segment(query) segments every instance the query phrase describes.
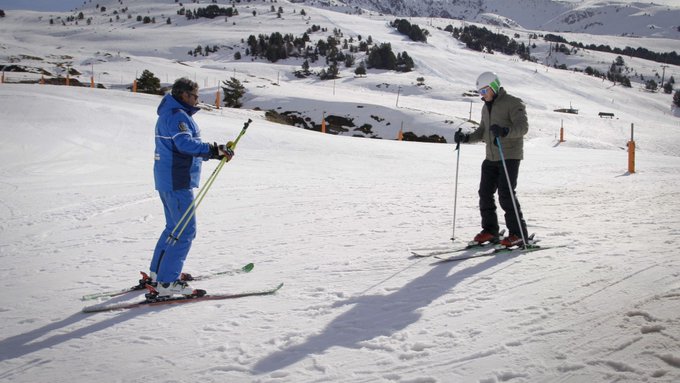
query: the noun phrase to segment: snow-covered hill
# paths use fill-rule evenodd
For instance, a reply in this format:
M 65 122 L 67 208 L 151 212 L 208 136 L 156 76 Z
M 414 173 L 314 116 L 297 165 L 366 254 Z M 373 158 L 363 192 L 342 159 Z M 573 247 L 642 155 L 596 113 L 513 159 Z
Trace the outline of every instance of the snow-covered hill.
M 675 0 L 649 2 L 588 0 L 566 1 L 544 0 L 516 0 L 511 2 L 503 0 L 479 0 L 475 1 L 461 0 L 450 1 L 434 0 L 427 1 L 417 0 L 344 0 L 331 2 L 331 8 L 337 8 L 340 2 L 351 6 L 350 11 L 358 12 L 363 9 L 394 15 L 413 17 L 436 17 L 457 19 L 488 24 L 555 32 L 571 32 L 604 35 L 624 35 L 642 37 L 658 37 L 676 39 L 680 38 L 680 6 Z M 306 3 L 318 3 L 313 0 Z
M 0 23 L 2 35 L 0 57 L 6 64 L 26 68 L 33 73 L 5 73 L 8 82 L 40 78 L 40 73 L 64 77 L 69 69 L 73 78 L 87 84 L 93 74 L 96 82 L 108 88 L 124 89 L 144 70 L 150 70 L 167 86 L 177 73 L 196 79 L 202 89 L 202 101 L 213 104 L 220 82 L 234 76 L 246 85 L 245 107 L 296 113 L 318 128 L 324 115 L 341 117 L 353 121 L 342 134 L 394 139 L 400 129 L 422 136 L 439 135 L 451 142 L 453 132 L 459 125 L 471 130 L 475 126 L 464 121 L 478 119 L 478 98 L 467 96 L 481 70 L 497 71 L 507 88 L 529 102 L 533 120 L 552 137 L 564 120 L 574 123 L 567 129 L 588 130 L 600 111 L 610 112 L 628 124 L 645 125 L 657 120 L 674 127 L 671 116 L 671 95 L 660 93 L 650 95 L 640 91 L 643 79 L 680 78 L 679 66 L 660 67 L 657 62 L 625 57 L 625 73 L 632 77 L 634 88 L 623 88 L 586 75 L 547 67 L 562 64 L 583 70 L 587 65 L 606 73 L 617 55 L 583 50 L 571 55 L 551 53 L 548 42 L 531 40 L 538 45 L 533 51 L 540 63 L 520 62 L 514 56 L 480 54 L 466 49 L 442 29 L 451 23 L 460 27 L 459 22 L 443 19 L 413 19 L 432 32 L 427 43 L 414 43 L 387 25 L 394 17 L 356 16 L 310 7 L 304 4 L 281 3 L 282 17 L 273 12 L 269 3 L 247 3 L 238 5 L 239 16 L 227 19 L 189 21 L 175 13 L 182 8 L 199 8 L 201 4 L 182 5 L 163 2 L 138 2 L 123 6 L 116 1 L 100 1 L 105 11 L 88 3 L 79 11 L 65 14 L 12 11 Z M 292 58 L 272 63 L 246 55 L 248 35 L 279 33 L 302 36 L 313 24 L 326 29 L 310 34 L 311 41 L 325 40 L 334 31 L 340 31 L 342 38 L 355 41 L 370 36 L 376 44 L 389 42 L 395 52 L 407 51 L 416 63 L 415 71 L 407 73 L 370 70 L 366 77 L 355 77 L 353 68 L 341 68 L 338 80 L 323 81 L 314 76 L 301 80 L 292 73 L 302 67 L 303 58 Z M 597 37 L 575 34 L 566 38 L 596 44 L 604 42 L 616 47 L 635 46 L 641 40 L 628 37 Z M 645 45 L 653 51 L 666 52 L 677 40 L 645 38 Z M 196 57 L 187 54 L 198 46 L 219 46 L 218 52 Z M 571 106 L 582 111 L 580 116 L 562 116 L 552 110 Z M 519 40 L 529 42 L 530 31 L 506 30 L 506 34 L 520 33 Z M 327 66 L 323 59 L 312 64 L 312 71 L 316 73 Z M 136 20 L 142 16 L 155 18 L 157 23 L 147 24 Z M 66 21 L 67 16 L 77 16 L 82 11 L 82 21 Z M 672 145 L 662 149 L 666 153 L 676 151 Z M 365 58 L 365 53 L 358 53 L 357 63 Z M 235 52 L 242 53 L 242 59 L 234 60 Z M 630 104 L 646 107 L 631 110 Z M 170 17 L 171 25 L 162 22 Z
M 174 15 L 180 6 L 169 1 L 138 1 L 128 5 L 102 0 L 106 13 L 87 2 L 82 9 L 92 24 L 48 23 L 75 13 L 13 11 L 0 21 L 0 57 L 3 62 L 63 75 L 69 67 L 79 72 L 71 77 L 87 83 L 91 75 L 107 89 L 12 83 L 40 78 L 40 73 L 6 72 L 0 91 L 0 246 L 2 303 L 0 309 L 0 380 L 11 382 L 191 382 L 675 382 L 680 380 L 680 262 L 675 252 L 680 243 L 680 121 L 670 113 L 670 95 L 623 88 L 581 74 L 520 62 L 511 57 L 470 52 L 441 30 L 452 20 L 411 19 L 432 31 L 427 44 L 409 42 L 385 24 L 394 17 L 358 16 L 279 1 L 284 10 L 280 19 L 269 2 L 240 3 L 237 18 L 191 22 Z M 286 283 L 275 296 L 88 315 L 80 313 L 82 294 L 134 285 L 139 270 L 145 270 L 165 219 L 152 181 L 153 133 L 158 96 L 131 93 L 125 89 L 146 68 L 167 84 L 184 75 L 199 82 L 202 102 L 212 104 L 219 82 L 235 75 L 248 89 L 244 109 L 207 108 L 195 115 L 205 140 L 224 141 L 234 137 L 248 117 L 254 121 L 239 145 L 236 158 L 223 169 L 198 211 L 198 234 L 184 271 L 199 274 L 256 263 L 253 273 L 193 283 L 209 292 L 240 292 Z M 497 71 L 507 89 L 525 100 L 531 121 L 517 191 L 530 228 L 550 250 L 442 264 L 410 257 L 409 248 L 450 246 L 454 226 L 457 246 L 478 232 L 477 188 L 484 146 L 461 146 L 456 223 L 452 223 L 456 158 L 452 145 L 392 141 L 403 122 L 405 131 L 451 137 L 458 125 L 471 130 L 482 106 L 476 97 L 463 96 L 483 69 Z M 275 63 L 232 58 L 249 34 L 281 32 L 299 35 L 315 24 L 349 37 L 368 36 L 410 53 L 417 65 L 413 74 L 370 70 L 366 78 L 355 78 L 347 68 L 335 82 L 293 77 L 302 61 L 293 59 Z M 388 140 L 372 140 L 319 133 L 266 121 L 267 109 L 304 111 L 308 116 L 351 116 Z M 632 124 L 635 129 L 637 173 L 628 174 L 626 146 Z M 218 44 L 221 50 L 204 58 L 186 54 L 198 45 Z M 626 63 L 641 72 L 660 68 L 657 64 L 625 57 Z M 614 56 L 595 54 L 583 56 L 583 62 L 609 66 Z M 171 24 L 135 22 L 138 14 L 172 19 Z M 124 7 L 135 17 L 116 21 L 113 12 Z M 626 44 L 633 38 L 583 36 Z M 570 105 L 580 110 L 578 115 L 553 112 Z M 659 47 L 672 39 L 644 39 L 646 44 Z M 204 165 L 204 180 L 217 165 L 210 161 Z M 614 112 L 615 119 L 598 118 L 600 111 Z M 559 127 L 564 126 L 566 142 L 557 142 Z M 668 66 L 664 75 L 680 75 L 676 66 Z M 113 301 L 142 299 L 136 294 Z M 426 86 L 415 85 L 422 75 Z

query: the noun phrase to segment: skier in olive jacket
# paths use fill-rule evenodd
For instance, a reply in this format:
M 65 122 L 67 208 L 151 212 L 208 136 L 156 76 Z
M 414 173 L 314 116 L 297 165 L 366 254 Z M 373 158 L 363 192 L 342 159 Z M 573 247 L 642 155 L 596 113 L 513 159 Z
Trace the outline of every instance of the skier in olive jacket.
M 455 143 L 484 141 L 486 145 L 486 157 L 482 164 L 479 192 L 479 204 L 482 222 L 482 231 L 472 240 L 479 243 L 498 242 L 505 246 L 513 246 L 522 245 L 527 233 L 520 205 L 515 193 L 520 163 L 523 158 L 523 137 L 528 131 L 528 122 L 525 105 L 522 100 L 509 94 L 500 85 L 500 81 L 494 72 L 484 72 L 477 78 L 477 88 L 485 104 L 482 109 L 480 126 L 470 134 L 456 132 Z M 505 222 L 510 234 L 501 240 L 499 236 L 499 228 L 494 195 L 498 190 L 499 202 L 505 213 Z M 496 139 L 500 140 L 507 169 L 507 178 L 501 159 L 501 155 Z M 507 186 L 509 177 L 511 187 Z M 513 197 L 517 210 L 513 205 Z

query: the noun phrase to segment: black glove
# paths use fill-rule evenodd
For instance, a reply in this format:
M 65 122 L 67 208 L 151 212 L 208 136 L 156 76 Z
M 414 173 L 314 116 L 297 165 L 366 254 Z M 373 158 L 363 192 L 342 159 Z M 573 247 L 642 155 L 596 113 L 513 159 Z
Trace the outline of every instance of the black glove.
M 218 145 L 217 143 L 209 144 L 210 148 L 210 159 L 214 159 L 221 160 L 226 157 L 226 161 L 229 162 L 234 155 L 234 153 L 231 147 L 234 143 L 230 142 L 225 145 Z
M 502 127 L 496 124 L 495 124 L 490 127 L 490 129 L 491 133 L 496 137 L 504 137 L 508 135 L 510 129 L 506 127 Z
M 467 143 L 469 140 L 469 134 L 462 133 L 460 130 L 458 132 L 457 130 L 454 136 L 454 142 L 458 144 L 459 143 Z

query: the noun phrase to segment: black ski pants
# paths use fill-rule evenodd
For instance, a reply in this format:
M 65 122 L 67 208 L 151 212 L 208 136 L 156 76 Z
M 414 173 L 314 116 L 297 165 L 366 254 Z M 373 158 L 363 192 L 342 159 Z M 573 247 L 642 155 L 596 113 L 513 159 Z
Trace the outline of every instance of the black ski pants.
M 491 233 L 499 233 L 499 226 L 496 212 L 495 195 L 497 190 L 501 208 L 505 211 L 505 222 L 510 234 L 520 237 L 527 235 L 526 224 L 524 220 L 519 202 L 516 197 L 515 191 L 519 170 L 521 160 L 511 159 L 505 160 L 511 185 L 509 188 L 502 161 L 496 161 L 484 160 L 481 169 L 481 178 L 479 190 L 479 204 L 482 221 L 482 229 Z M 514 195 L 517 209 L 521 223 L 520 228 L 512 201 L 512 195 Z

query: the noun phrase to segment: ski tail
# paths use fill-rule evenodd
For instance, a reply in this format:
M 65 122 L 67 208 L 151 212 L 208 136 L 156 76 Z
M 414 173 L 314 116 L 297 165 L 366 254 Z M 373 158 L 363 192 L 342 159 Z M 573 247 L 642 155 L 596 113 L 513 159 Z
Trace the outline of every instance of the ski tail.
M 474 241 L 469 241 L 466 246 L 458 248 L 447 248 L 442 250 L 438 249 L 430 251 L 411 251 L 412 256 L 417 258 L 426 257 L 438 257 L 443 255 L 455 253 L 477 248 L 482 248 L 491 245 L 496 245 L 496 243 L 488 241 L 481 243 Z M 506 232 L 503 230 L 498 234 L 501 236 Z

